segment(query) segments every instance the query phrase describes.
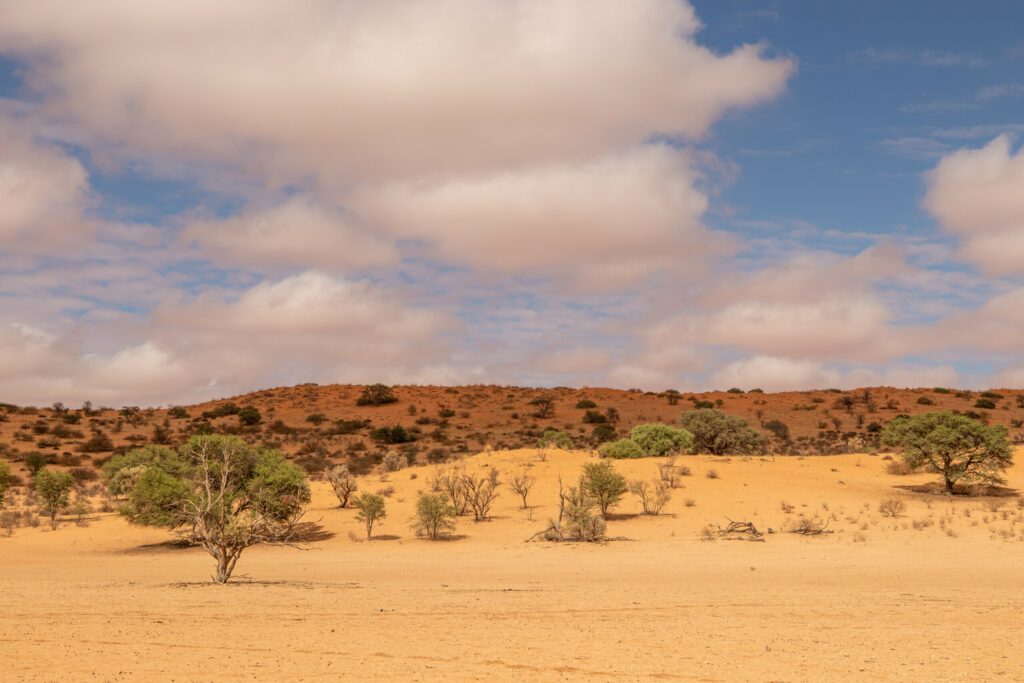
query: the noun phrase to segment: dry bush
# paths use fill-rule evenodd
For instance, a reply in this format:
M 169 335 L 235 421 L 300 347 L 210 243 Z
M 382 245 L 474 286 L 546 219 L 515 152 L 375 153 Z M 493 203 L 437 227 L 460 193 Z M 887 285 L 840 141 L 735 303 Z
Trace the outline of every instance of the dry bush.
M 906 508 L 906 505 L 902 500 L 895 498 L 887 498 L 880 503 L 878 509 L 882 516 L 892 518 L 900 517 Z
M 688 498 L 684 499 L 684 506 L 687 507 L 694 507 L 696 504 L 695 500 L 691 498 Z
M 528 495 L 536 480 L 529 475 L 525 469 L 519 473 L 514 475 L 510 478 L 509 485 L 514 492 L 522 498 L 522 509 L 526 509 L 528 505 L 527 501 Z
M 483 521 L 488 518 L 491 505 L 498 495 L 497 490 L 499 483 L 497 470 L 491 467 L 487 476 L 476 477 L 466 474 L 462 474 L 462 485 L 465 491 L 466 499 L 474 514 L 475 521 Z
M 784 513 L 789 514 L 793 512 L 795 508 L 795 506 L 786 502 L 787 501 L 781 501 L 780 504 L 781 509 Z
M 669 488 L 678 488 L 680 484 L 680 479 L 682 475 L 679 468 L 675 464 L 676 460 L 673 456 L 665 462 L 658 465 L 659 475 L 661 482 Z
M 886 472 L 889 474 L 899 476 L 906 476 L 914 473 L 915 469 L 902 459 L 894 459 L 886 464 Z
M 332 468 L 328 474 L 328 479 L 339 501 L 339 507 L 343 508 L 347 506 L 353 493 L 358 490 L 358 482 L 349 470 L 347 465 L 342 464 Z
M 387 473 L 399 471 L 405 468 L 408 464 L 408 458 L 403 454 L 393 450 L 387 452 L 382 461 L 382 468 L 383 472 Z
M 718 479 L 719 475 L 715 469 L 709 469 L 706 473 L 706 478 L 711 479 Z
M 441 490 L 447 497 L 452 508 L 457 516 L 465 515 L 469 505 L 469 493 L 466 489 L 464 482 L 464 472 L 456 467 L 452 467 L 441 472 L 438 480 L 441 486 Z
M 989 511 L 993 513 L 999 512 L 1005 504 L 1005 501 L 997 499 L 991 499 L 984 501 L 983 506 Z
M 662 481 L 655 482 L 652 488 L 646 481 L 638 480 L 634 480 L 629 483 L 629 491 L 640 498 L 644 514 L 651 515 L 658 515 L 670 499 L 671 495 L 670 489 L 666 483 Z
M 559 477 L 559 514 L 557 520 L 550 520 L 547 527 L 530 539 L 540 536 L 545 540 L 558 542 L 563 541 L 596 542 L 603 540 L 606 529 L 606 524 L 596 499 L 588 494 L 582 476 L 577 485 L 566 488 Z
M 803 535 L 820 535 L 826 533 L 830 533 L 828 530 L 828 519 L 823 520 L 817 517 L 808 517 L 802 516 L 790 522 L 785 526 L 784 530 L 788 532 Z

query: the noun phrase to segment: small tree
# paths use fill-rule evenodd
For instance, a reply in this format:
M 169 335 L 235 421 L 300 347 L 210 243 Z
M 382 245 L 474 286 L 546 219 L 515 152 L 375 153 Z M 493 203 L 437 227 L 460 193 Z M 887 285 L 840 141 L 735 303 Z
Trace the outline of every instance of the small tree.
M 942 475 L 946 492 L 952 494 L 958 484 L 1002 484 L 1006 481 L 1001 475 L 1012 463 L 1012 450 L 1006 427 L 1001 425 L 989 426 L 963 415 L 946 412 L 929 412 L 910 417 L 898 417 L 890 421 L 883 431 L 881 439 L 884 445 L 897 449 L 908 466 L 913 469 L 922 469 Z
M 341 464 L 332 468 L 328 474 L 328 480 L 332 487 L 339 501 L 339 507 L 346 508 L 353 493 L 358 490 L 358 483 L 356 479 L 350 471 L 347 465 Z
M 659 456 L 672 455 L 691 451 L 694 443 L 693 435 L 685 429 L 679 429 L 663 424 L 654 423 L 639 425 L 631 430 L 630 437 L 640 448 L 645 456 Z
M 12 482 L 12 478 L 9 466 L 6 461 L 0 461 L 0 507 L 4 506 L 6 498 L 6 494 Z
M 353 505 L 358 511 L 356 518 L 364 523 L 367 531 L 367 540 L 372 540 L 372 530 L 375 522 L 386 517 L 385 500 L 383 496 L 377 494 L 365 493 L 355 497 L 353 500 Z
M 715 455 L 733 454 L 740 455 L 757 453 L 761 451 L 764 440 L 762 434 L 752 428 L 741 418 L 723 413 L 714 409 L 703 408 L 682 413 L 680 420 L 682 427 L 693 435 L 693 450 L 697 453 L 709 453 Z
M 416 507 L 416 519 L 413 527 L 418 536 L 425 536 L 431 540 L 437 540 L 449 531 L 454 529 L 455 510 L 449 503 L 447 497 L 442 493 L 432 494 L 423 492 L 419 496 Z
M 595 500 L 603 518 L 607 519 L 610 508 L 617 504 L 627 490 L 627 485 L 625 477 L 616 471 L 610 461 L 603 460 L 584 464 L 581 482 L 584 492 Z
M 44 468 L 38 471 L 34 478 L 35 490 L 40 499 L 40 509 L 50 520 L 51 528 L 55 530 L 58 525 L 58 516 L 69 506 L 69 495 L 73 485 L 73 478 L 66 472 L 52 471 Z
M 491 468 L 487 476 L 476 477 L 466 474 L 462 474 L 462 485 L 466 493 L 466 498 L 473 511 L 475 521 L 485 521 L 489 515 L 490 508 L 498 494 L 497 489 L 499 484 L 497 469 Z
M 356 402 L 356 406 L 378 406 L 397 402 L 398 400 L 389 386 L 380 383 L 371 385 L 365 387 Z
M 595 542 L 600 541 L 604 536 L 606 525 L 604 518 L 596 511 L 597 501 L 587 493 L 582 476 L 577 486 L 564 487 L 559 477 L 559 512 L 557 520 L 553 519 L 549 521 L 547 528 L 538 534 L 550 541 L 572 541 Z
M 522 472 L 512 475 L 509 481 L 509 486 L 515 493 L 521 497 L 522 501 L 522 509 L 526 509 L 528 505 L 527 501 L 528 495 L 536 480 L 528 474 L 524 469 Z
M 242 552 L 247 548 L 260 543 L 290 543 L 294 538 L 295 529 L 311 497 L 304 470 L 290 463 L 277 451 L 256 448 L 235 437 L 206 435 L 193 437 L 177 451 L 180 462 L 169 468 L 155 463 L 146 468 L 129 494 L 128 503 L 120 512 L 132 523 L 176 530 L 183 540 L 203 547 L 217 562 L 214 581 L 222 584 L 228 581 Z
M 240 409 L 237 415 L 239 422 L 241 426 L 254 426 L 260 423 L 262 419 L 260 411 L 256 408 L 252 406 L 247 406 Z
M 567 450 L 573 448 L 573 443 L 571 437 L 563 431 L 552 429 L 546 429 L 537 443 L 539 448 L 558 448 Z
M 554 417 L 554 410 L 555 404 L 553 398 L 545 396 L 535 398 L 528 403 L 537 408 L 533 414 L 533 416 L 542 419 Z

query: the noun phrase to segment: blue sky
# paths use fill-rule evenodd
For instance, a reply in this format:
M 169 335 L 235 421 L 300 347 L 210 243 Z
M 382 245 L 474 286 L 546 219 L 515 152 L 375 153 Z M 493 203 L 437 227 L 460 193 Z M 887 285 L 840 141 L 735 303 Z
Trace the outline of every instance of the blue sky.
M 780 389 L 877 384 L 989 386 L 1024 383 L 1024 359 L 1014 344 L 1024 323 L 1014 315 L 1024 260 L 1024 36 L 1024 6 L 1009 2 L 790 2 L 643 0 L 637 2 L 424 0 L 337 4 L 309 1 L 254 10 L 239 1 L 220 5 L 99 2 L 89 12 L 42 0 L 28 9 L 0 1 L 0 158 L 7 170 L 0 220 L 0 339 L 22 360 L 0 366 L 0 393 L 22 401 L 174 402 L 302 381 L 575 384 L 701 389 L 735 384 Z

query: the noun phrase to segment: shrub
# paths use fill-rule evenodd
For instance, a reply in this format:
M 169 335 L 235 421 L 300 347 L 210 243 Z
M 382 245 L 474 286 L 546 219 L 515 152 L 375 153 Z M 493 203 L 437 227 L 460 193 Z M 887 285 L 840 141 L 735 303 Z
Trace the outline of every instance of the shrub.
M 608 422 L 608 418 L 598 410 L 587 410 L 582 419 L 583 423 L 588 424 L 602 424 Z
M 365 387 L 356 402 L 356 406 L 377 406 L 394 403 L 398 401 L 392 390 L 389 386 L 379 383 L 371 385 Z
M 377 521 L 386 517 L 385 497 L 377 494 L 365 493 L 355 497 L 352 502 L 354 507 L 358 510 L 356 518 L 365 524 L 367 535 L 367 540 L 372 540 L 372 530 L 374 525 Z
M 671 493 L 668 486 L 660 481 L 655 483 L 652 487 L 648 482 L 640 480 L 635 480 L 629 483 L 629 491 L 640 498 L 644 514 L 651 515 L 658 515 L 671 497 Z
M 0 460 L 0 507 L 3 507 L 6 493 L 12 482 L 12 476 L 7 462 Z M 525 506 L 525 496 L 524 498 L 524 508 Z
M 536 480 L 527 473 L 525 469 L 519 473 L 512 476 L 509 481 L 509 486 L 515 493 L 521 497 L 522 501 L 522 509 L 527 509 L 528 505 L 527 501 L 528 495 Z
M 329 421 L 327 417 L 321 413 L 314 413 L 316 414 L 311 414 L 306 417 L 306 422 L 312 423 L 316 426 L 318 426 L 327 421 Z
M 188 419 L 190 416 L 189 412 L 183 407 L 179 406 L 171 406 L 168 410 L 168 417 L 175 419 Z
M 628 459 L 644 457 L 644 453 L 638 444 L 631 439 L 626 438 L 604 444 L 598 449 L 599 453 L 602 457 L 616 459 Z
M 729 389 L 728 388 L 727 393 L 736 394 L 743 394 L 744 392 L 741 388 L 735 387 L 733 387 Z
M 462 483 L 466 499 L 474 513 L 474 521 L 482 521 L 488 518 L 491 505 L 498 494 L 497 489 L 499 484 L 497 470 L 491 468 L 487 476 L 476 477 L 466 474 L 462 474 Z
M 202 418 L 209 420 L 232 415 L 236 415 L 241 412 L 241 408 L 236 404 L 232 402 L 227 402 L 218 405 L 213 408 L 202 413 Z
M 718 479 L 719 475 L 715 469 L 709 469 L 706 473 L 706 478 L 711 479 Z
M 935 401 L 929 397 L 922 395 L 917 398 L 916 403 L 920 405 L 935 405 Z
M 665 424 L 653 423 L 635 426 L 630 433 L 630 437 L 639 447 L 645 456 L 663 456 L 689 452 L 694 447 L 693 434 L 684 429 L 677 429 Z
M 24 455 L 24 463 L 29 472 L 30 476 L 34 476 L 38 472 L 47 464 L 47 459 L 43 454 L 34 451 Z
M 616 471 L 611 462 L 607 460 L 584 463 L 581 484 L 584 491 L 587 495 L 593 498 L 601 513 L 602 517 L 607 518 L 610 509 L 618 503 L 627 490 L 627 485 L 625 477 Z
M 215 581 L 222 584 L 228 581 L 241 554 L 246 548 L 259 543 L 286 543 L 293 539 L 296 526 L 311 498 L 305 472 L 289 462 L 277 451 L 255 448 L 235 436 L 195 436 L 177 451 L 178 461 L 168 468 L 155 463 L 146 468 L 131 491 L 126 506 L 120 511 L 131 523 L 177 530 L 183 540 L 203 547 L 216 561 Z
M 248 406 L 241 409 L 238 413 L 238 417 L 240 425 L 245 426 L 253 426 L 259 424 L 262 418 L 259 410 L 252 406 Z
M 413 527 L 418 536 L 425 536 L 431 540 L 437 540 L 454 528 L 455 509 L 449 504 L 447 497 L 441 493 L 432 494 L 423 492 L 419 494 L 416 506 L 416 520 Z
M 942 387 L 934 387 L 932 391 L 939 394 L 951 394 L 952 390 Z
M 538 448 L 557 448 L 569 450 L 573 448 L 573 443 L 571 437 L 564 432 L 553 429 L 546 429 L 538 442 Z
M 396 451 L 388 451 L 382 461 L 382 471 L 388 473 L 398 471 L 405 468 L 408 464 L 408 458 L 403 454 Z
M 763 427 L 781 441 L 788 441 L 790 437 L 790 432 L 788 426 L 784 422 L 774 419 L 764 423 Z
M 764 439 L 761 434 L 752 428 L 743 419 L 710 409 L 700 409 L 684 412 L 680 419 L 683 428 L 693 434 L 693 447 L 695 453 L 708 453 L 716 455 L 733 454 L 753 454 L 761 451 Z
M 553 417 L 554 413 L 554 399 L 550 397 L 539 397 L 529 401 L 530 405 L 536 406 L 536 410 L 533 414 L 534 417 L 542 419 Z
M 97 431 L 90 439 L 82 443 L 79 450 L 84 453 L 108 452 L 113 451 L 114 445 L 110 437 L 101 431 Z
M 899 450 L 908 466 L 941 474 L 947 493 L 953 493 L 957 483 L 1003 484 L 1005 480 L 1001 475 L 1012 463 L 1012 451 L 1006 426 L 988 426 L 966 416 L 945 412 L 932 412 L 910 417 L 898 417 L 889 422 L 882 434 L 882 444 Z
M 332 468 L 328 474 L 328 480 L 331 485 L 333 490 L 339 501 L 339 507 L 345 508 L 348 505 L 351 495 L 358 490 L 358 482 L 350 471 L 347 465 L 342 464 Z
M 974 404 L 975 408 L 983 409 L 987 409 L 991 410 L 996 408 L 996 403 L 992 399 L 986 398 L 979 398 Z
M 56 529 L 58 525 L 58 515 L 68 507 L 70 492 L 73 486 L 73 480 L 70 474 L 65 472 L 53 471 L 43 468 L 34 475 L 34 489 L 40 500 L 40 511 L 50 518 L 51 529 Z
M 547 541 L 571 541 L 594 542 L 601 540 L 604 536 L 606 524 L 602 515 L 596 512 L 597 504 L 596 499 L 588 495 L 582 476 L 578 485 L 566 488 L 560 484 L 559 493 L 559 514 L 557 520 L 550 520 L 547 527 L 541 534 Z
M 592 409 L 597 407 L 597 404 L 593 400 L 587 399 L 582 399 L 578 401 L 575 407 L 578 409 Z
M 370 436 L 373 440 L 383 444 L 399 444 L 411 442 L 415 439 L 405 428 L 399 425 L 395 425 L 390 427 L 381 427 L 370 431 Z
M 990 399 L 999 400 L 1005 397 L 1003 394 L 991 390 L 987 390 L 980 393 L 981 397 Z
M 597 444 L 601 444 L 614 439 L 619 435 L 616 430 L 611 424 L 605 423 L 595 425 L 591 433 L 591 441 Z
M 879 503 L 879 511 L 883 516 L 893 518 L 898 517 L 905 511 L 906 505 L 902 500 L 895 498 L 888 498 Z

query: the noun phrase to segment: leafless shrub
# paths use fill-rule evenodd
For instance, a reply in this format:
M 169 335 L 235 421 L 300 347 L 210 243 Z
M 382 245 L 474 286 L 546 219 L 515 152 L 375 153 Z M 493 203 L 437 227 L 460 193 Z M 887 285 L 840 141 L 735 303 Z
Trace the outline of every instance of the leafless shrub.
M 681 473 L 675 463 L 676 459 L 672 457 L 665 462 L 658 465 L 659 475 L 661 482 L 669 488 L 678 488 L 680 484 Z
M 465 515 L 469 505 L 468 493 L 464 483 L 464 472 L 456 467 L 452 467 L 443 471 L 439 476 L 439 481 L 442 491 L 448 498 L 450 505 L 457 516 Z
M 557 519 L 550 520 L 546 528 L 529 539 L 540 537 L 545 540 L 558 542 L 563 541 L 596 542 L 604 538 L 606 524 L 599 510 L 597 501 L 586 493 L 582 477 L 576 486 L 564 487 L 559 477 L 559 514 Z
M 780 504 L 781 509 L 784 513 L 789 514 L 793 512 L 795 508 L 795 506 L 786 502 L 787 501 L 781 501 Z
M 730 540 L 739 540 L 764 541 L 763 534 L 753 523 L 746 521 L 737 521 L 729 520 L 729 524 L 724 528 L 719 525 L 715 525 L 715 529 L 717 533 L 718 537 Z
M 498 495 L 497 488 L 499 484 L 497 470 L 491 467 L 488 476 L 476 477 L 466 474 L 462 474 L 462 485 L 465 492 L 465 497 L 474 514 L 474 520 L 479 521 L 487 520 L 492 503 Z
M 535 483 L 535 479 L 529 475 L 525 469 L 519 473 L 512 475 L 509 482 L 509 486 L 515 493 L 521 497 L 522 501 L 522 510 L 528 507 L 527 499 L 530 491 Z
M 405 468 L 408 464 L 408 458 L 403 454 L 393 450 L 385 455 L 382 461 L 382 470 L 387 473 L 399 471 Z
M 885 517 L 895 518 L 901 516 L 906 509 L 906 505 L 902 500 L 895 498 L 887 498 L 880 503 L 878 509 L 880 513 Z
M 640 498 L 644 514 L 651 515 L 658 515 L 671 498 L 671 493 L 667 484 L 663 481 L 656 482 L 652 487 L 648 482 L 641 480 L 635 480 L 629 483 L 629 491 Z
M 691 498 L 688 498 L 684 499 L 684 506 L 687 507 L 694 507 L 696 504 L 695 500 Z
M 912 474 L 916 471 L 902 459 L 894 459 L 886 464 L 886 472 L 889 474 L 899 476 L 904 476 Z
M 715 469 L 709 469 L 706 473 L 706 478 L 711 479 L 718 479 L 719 475 Z
M 802 516 L 788 523 L 785 528 L 786 532 L 803 535 L 820 535 L 826 533 L 830 533 L 828 529 L 828 519 L 823 520 L 817 517 L 808 517 Z
M 1005 501 L 998 499 L 989 499 L 983 502 L 984 508 L 993 513 L 996 513 L 1000 511 L 1005 504 Z

